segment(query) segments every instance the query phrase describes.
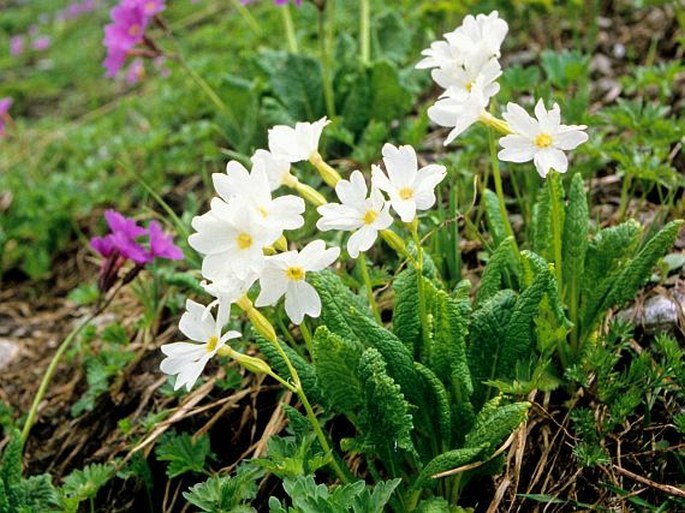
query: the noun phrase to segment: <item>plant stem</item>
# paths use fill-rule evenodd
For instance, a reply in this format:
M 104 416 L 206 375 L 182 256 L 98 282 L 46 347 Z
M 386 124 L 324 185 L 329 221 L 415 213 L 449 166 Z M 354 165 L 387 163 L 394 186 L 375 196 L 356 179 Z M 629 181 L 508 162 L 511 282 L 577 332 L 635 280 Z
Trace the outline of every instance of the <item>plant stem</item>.
M 426 310 L 426 302 L 423 278 L 423 250 L 418 232 L 418 220 L 416 217 L 413 222 L 408 225 L 417 251 L 417 258 L 415 262 L 415 267 L 417 278 L 417 286 L 418 298 L 419 316 L 421 324 L 421 329 L 423 345 L 423 352 L 428 351 L 429 346 L 428 327 L 428 318 Z M 419 354 L 418 358 L 424 358 L 427 354 Z
M 551 171 L 546 179 L 548 187 L 548 191 L 550 196 L 551 216 L 553 237 L 553 244 L 556 276 L 560 293 L 563 298 L 563 286 L 562 279 L 563 275 L 562 262 L 562 211 L 563 207 L 559 200 L 559 189 L 558 189 L 560 177 L 555 171 Z
M 51 361 L 42 379 L 29 411 L 21 433 L 21 439 L 22 445 L 25 443 L 36 418 L 38 408 L 46 393 L 50 382 L 62 357 L 80 332 L 98 315 L 107 308 L 118 291 L 123 285 L 121 282 L 111 293 L 108 298 L 104 301 L 83 321 L 79 324 L 65 337 Z
M 286 365 L 293 381 L 295 392 L 302 403 L 305 409 L 308 418 L 323 450 L 332 455 L 331 466 L 339 479 L 344 483 L 348 481 L 347 476 L 338 463 L 331 449 L 327 439 L 316 417 L 305 393 L 298 373 L 277 337 L 274 329 L 270 322 L 255 308 L 250 300 L 247 296 L 243 296 L 236 303 L 247 315 L 255 328 L 265 338 L 274 346 Z
M 259 24 L 254 17 L 250 12 L 248 8 L 241 4 L 239 0 L 231 0 L 233 5 L 246 22 L 252 29 L 256 35 L 261 35 L 261 28 Z
M 360 42 L 360 57 L 362 65 L 367 66 L 370 64 L 370 9 L 369 0 L 360 0 L 360 32 L 359 36 Z
M 373 289 L 364 252 L 360 252 L 357 261 L 362 277 L 365 287 L 369 304 L 375 319 L 381 325 L 381 316 L 373 293 Z
M 299 52 L 296 35 L 292 18 L 289 4 L 280 7 L 281 14 L 290 52 L 294 54 L 300 53 Z
M 329 118 L 335 118 L 335 112 L 334 93 L 333 89 L 330 56 L 330 51 L 327 36 L 324 8 L 320 8 L 318 16 L 318 34 L 320 46 L 322 73 L 323 89 L 326 106 L 326 110 Z
M 496 194 L 498 199 L 500 215 L 504 223 L 505 230 L 507 235 L 514 238 L 514 243 L 516 244 L 514 233 L 509 220 L 505 202 L 499 164 L 499 161 L 496 154 L 496 149 L 493 131 L 489 130 L 489 146 Z
M 314 356 L 313 339 L 310 329 L 307 324 L 306 319 L 304 319 L 300 325 L 300 329 L 308 351 L 312 360 Z
M 235 121 L 235 116 L 231 110 L 219 97 L 212 87 L 191 67 L 187 63 L 179 52 L 177 59 L 181 66 L 188 75 L 202 90 L 213 103 L 225 114 Z

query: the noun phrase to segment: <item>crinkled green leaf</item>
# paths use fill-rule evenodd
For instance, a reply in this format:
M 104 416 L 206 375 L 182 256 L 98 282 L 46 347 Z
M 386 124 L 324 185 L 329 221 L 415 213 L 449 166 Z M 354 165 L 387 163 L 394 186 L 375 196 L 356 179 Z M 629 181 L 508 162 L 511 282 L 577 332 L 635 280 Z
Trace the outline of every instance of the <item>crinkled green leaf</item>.
M 475 423 L 471 431 L 467 434 L 465 442 L 465 447 L 469 448 L 484 447 L 490 448 L 488 452 L 493 452 L 502 441 L 506 438 L 525 420 L 527 412 L 530 406 L 529 402 L 518 402 L 492 408 L 484 408 L 478 415 Z M 500 401 L 494 400 L 495 404 L 498 405 Z
M 256 509 L 246 504 L 257 496 L 258 482 L 264 472 L 254 466 L 240 465 L 235 476 L 213 476 L 206 481 L 195 485 L 182 494 L 186 501 L 206 513 L 243 513 L 256 512 Z
M 503 240 L 502 242 L 492 254 L 484 270 L 476 297 L 476 306 L 479 306 L 486 301 L 491 298 L 503 288 L 517 288 L 516 286 L 520 272 L 520 265 L 515 242 L 512 236 Z
M 507 236 L 506 221 L 502 216 L 497 195 L 493 191 L 486 189 L 484 193 L 484 200 L 487 217 L 489 231 L 495 247 L 499 247 L 506 238 Z
M 400 387 L 388 373 L 386 363 L 380 352 L 373 348 L 368 348 L 363 352 L 359 365 L 359 377 L 363 388 L 364 408 L 360 417 L 360 428 L 366 441 L 377 448 L 400 448 L 410 451 L 414 450 L 411 435 L 413 428 L 411 409 L 410 405 L 405 398 Z
M 412 488 L 419 489 L 428 483 L 433 475 L 448 471 L 477 461 L 487 446 L 485 445 L 478 448 L 468 447 L 452 450 L 439 455 L 429 462 L 422 470 Z
M 429 412 L 429 418 L 434 426 L 433 432 L 426 433 L 429 438 L 435 438 L 438 434 L 444 447 L 449 447 L 451 443 L 452 421 L 449 397 L 444 385 L 440 380 L 436 374 L 422 364 L 415 362 L 416 369 L 423 382 L 426 401 L 422 404 Z M 418 431 L 424 431 L 422 426 L 417 426 Z
M 357 341 L 344 339 L 328 330 L 327 326 L 321 326 L 315 331 L 314 342 L 314 362 L 320 385 L 330 404 L 336 410 L 354 419 L 362 403 L 361 384 L 358 377 L 358 367 L 363 349 L 362 345 Z
M 209 438 L 206 434 L 194 440 L 189 434 L 185 433 L 179 435 L 171 433 L 164 437 L 157 446 L 155 452 L 158 460 L 168 462 L 166 473 L 169 478 L 173 478 L 178 476 L 187 472 L 195 472 L 199 473 L 203 472 L 206 459 L 211 454 Z

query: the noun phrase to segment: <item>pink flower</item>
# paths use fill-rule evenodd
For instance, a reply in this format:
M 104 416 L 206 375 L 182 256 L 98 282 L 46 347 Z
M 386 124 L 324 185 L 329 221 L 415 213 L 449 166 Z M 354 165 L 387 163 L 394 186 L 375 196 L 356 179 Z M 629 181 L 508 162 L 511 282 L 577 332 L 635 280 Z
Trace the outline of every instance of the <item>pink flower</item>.
M 10 118 L 8 112 L 13 103 L 13 99 L 10 97 L 6 97 L 1 99 L 0 100 L 0 136 L 3 136 L 5 133 L 5 121 Z
M 107 49 L 107 55 L 102 65 L 107 69 L 106 77 L 114 77 L 124 65 L 127 56 L 134 47 L 143 42 L 145 31 L 151 19 L 166 8 L 165 0 L 123 0 L 110 11 L 112 22 L 105 27 L 103 43 Z M 127 80 L 131 81 L 136 77 L 135 72 L 140 71 L 141 67 L 137 64 L 128 70 Z
M 128 84 L 133 85 L 137 83 L 142 79 L 145 74 L 145 68 L 142 59 L 138 58 L 131 62 L 127 71 L 126 76 L 126 80 Z
M 104 258 L 101 267 L 98 285 L 101 291 L 105 292 L 110 289 L 119 278 L 119 270 L 127 260 L 131 260 L 136 266 L 123 278 L 123 283 L 129 283 L 143 267 L 158 258 L 173 260 L 183 260 L 183 253 L 179 247 L 174 244 L 172 237 L 165 234 L 157 221 L 151 221 L 147 229 L 138 225 L 134 219 L 127 218 L 113 209 L 108 209 L 104 215 L 111 232 L 103 237 L 93 237 L 90 242 L 91 247 Z M 147 246 L 140 240 L 146 236 L 148 237 Z
M 10 51 L 11 55 L 16 56 L 21 54 L 24 50 L 24 36 L 18 35 L 10 38 Z
M 36 38 L 33 42 L 33 48 L 38 51 L 43 51 L 47 50 L 50 46 L 51 42 L 51 39 L 47 36 L 43 36 Z

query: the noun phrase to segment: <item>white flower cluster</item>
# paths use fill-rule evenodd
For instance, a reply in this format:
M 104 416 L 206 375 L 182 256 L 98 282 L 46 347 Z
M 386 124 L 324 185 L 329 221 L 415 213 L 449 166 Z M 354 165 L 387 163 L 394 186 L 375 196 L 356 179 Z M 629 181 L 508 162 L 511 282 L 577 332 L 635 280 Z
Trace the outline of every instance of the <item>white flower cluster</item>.
M 479 120 L 487 122 L 493 119 L 487 110 L 491 98 L 499 92 L 500 87 L 496 80 L 503 74 L 499 61 L 500 49 L 508 30 L 507 22 L 500 18 L 496 10 L 487 15 L 466 16 L 462 24 L 452 32 L 444 35 L 444 40 L 435 42 L 421 53 L 425 56 L 416 66 L 419 70 L 432 68 L 432 77 L 445 91 L 434 105 L 428 109 L 429 118 L 439 125 L 453 128 L 445 141 L 445 146 Z M 538 172 L 544 178 L 551 169 L 563 173 L 567 171 L 568 161 L 564 151 L 574 149 L 588 139 L 585 125 L 562 125 L 560 121 L 560 109 L 556 103 L 550 111 L 546 110 L 543 102 L 539 99 L 535 108 L 536 119 L 530 117 L 523 108 L 510 101 L 502 117 L 508 122 L 510 134 L 500 139 L 501 150 L 498 155 L 500 159 L 513 162 L 524 162 L 533 161 Z
M 298 229 L 304 225 L 305 201 L 295 194 L 274 197 L 272 193 L 282 185 L 302 191 L 302 185 L 291 172 L 291 164 L 305 160 L 325 166 L 318 152 L 319 139 L 328 120 L 324 118 L 314 123 L 297 123 L 295 127 L 277 126 L 269 130 L 269 150 L 256 150 L 250 171 L 236 161 L 229 162 L 225 174 L 215 173 L 212 177 L 217 196 L 210 201 L 210 210 L 192 220 L 193 233 L 189 238 L 189 245 L 203 255 L 202 272 L 204 289 L 217 299 L 205 307 L 189 299 L 179 329 L 193 342 L 178 342 L 161 346 L 166 357 L 161 364 L 162 371 L 177 376 L 175 389 L 185 386 L 189 391 L 211 357 L 221 351 L 227 340 L 241 336 L 235 331 L 221 332 L 228 320 L 232 304 L 244 305 L 245 295 L 258 281 L 260 289 L 254 307 L 274 306 L 283 296 L 286 314 L 294 324 L 301 324 L 305 316 L 318 317 L 321 312 L 321 301 L 314 287 L 306 281 L 307 273 L 320 271 L 334 263 L 341 251 L 338 247 L 327 248 L 322 240 L 314 240 L 299 251 L 288 251 L 284 231 Z M 382 151 L 386 172 L 377 166 L 373 166 L 370 192 L 363 174 L 355 170 L 348 180 L 338 180 L 334 188 L 341 203 L 327 203 L 317 191 L 309 191 L 308 199 L 318 204 L 319 219 L 317 226 L 320 231 L 340 230 L 353 232 L 347 243 L 348 253 L 354 258 L 371 248 L 380 232 L 392 225 L 391 207 L 406 224 L 414 220 L 418 211 L 429 209 L 436 201 L 434 189 L 446 174 L 445 166 L 429 165 L 419 169 L 416 153 L 412 147 L 386 144 Z M 225 347 L 225 354 L 238 354 Z M 210 311 L 217 306 L 216 319 Z

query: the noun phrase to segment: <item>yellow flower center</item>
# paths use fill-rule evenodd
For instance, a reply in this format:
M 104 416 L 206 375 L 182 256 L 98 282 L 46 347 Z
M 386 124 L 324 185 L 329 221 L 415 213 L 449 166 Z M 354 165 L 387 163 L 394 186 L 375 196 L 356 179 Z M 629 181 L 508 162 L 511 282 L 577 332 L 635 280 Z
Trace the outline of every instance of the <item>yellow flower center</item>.
M 129 29 L 128 31 L 129 35 L 134 37 L 138 35 L 139 35 L 141 26 L 137 24 L 132 24 Z
M 406 200 L 411 199 L 414 195 L 414 191 L 412 188 L 408 187 L 403 187 L 405 188 L 400 189 L 398 193 L 400 198 L 404 200 Z
M 256 207 L 258 211 L 265 220 L 268 216 L 268 212 L 267 209 L 263 206 Z
M 468 81 L 470 82 L 466 83 L 465 88 L 468 92 L 471 92 L 474 86 L 474 81 Z
M 537 147 L 542 148 L 546 148 L 550 146 L 551 146 L 553 141 L 551 136 L 550 135 L 545 133 L 540 133 L 542 134 L 537 135 L 534 141 L 534 143 Z
M 252 238 L 249 234 L 245 233 L 240 233 L 237 238 L 237 243 L 239 248 L 244 250 L 249 248 L 251 247 L 253 243 L 253 239 Z
M 152 1 L 145 3 L 145 9 L 146 13 L 150 13 L 154 11 L 156 7 L 156 2 Z
M 219 337 L 213 336 L 208 340 L 206 349 L 208 353 L 209 353 L 213 352 L 216 348 L 219 341 Z
M 286 271 L 286 275 L 290 280 L 295 281 L 302 281 L 305 277 L 305 270 L 301 267 L 292 266 L 294 267 L 288 267 Z
M 364 224 L 369 225 L 373 223 L 377 218 L 378 217 L 378 213 L 374 210 L 372 209 L 368 209 L 370 210 L 367 210 L 363 217 L 363 220 Z

